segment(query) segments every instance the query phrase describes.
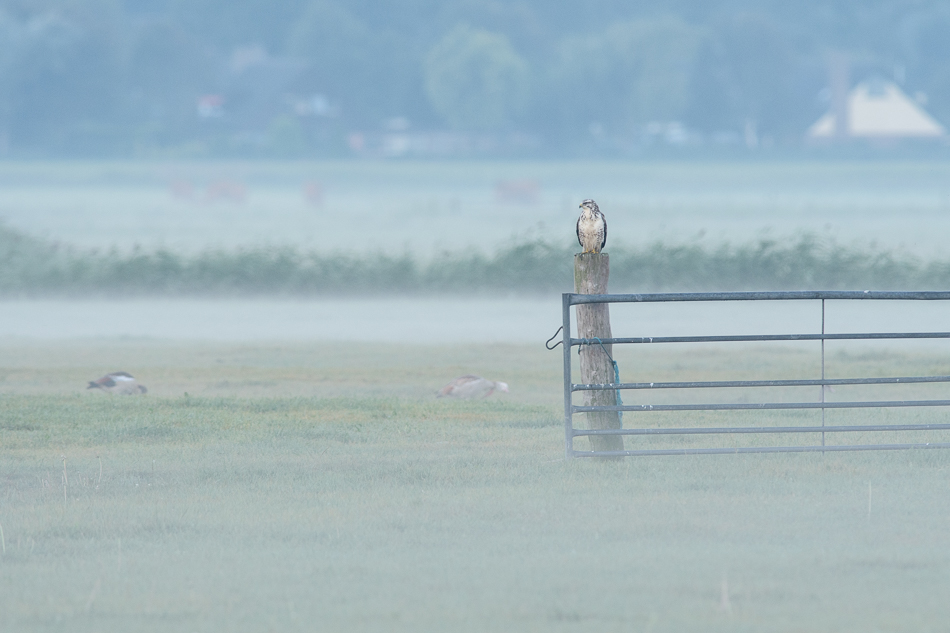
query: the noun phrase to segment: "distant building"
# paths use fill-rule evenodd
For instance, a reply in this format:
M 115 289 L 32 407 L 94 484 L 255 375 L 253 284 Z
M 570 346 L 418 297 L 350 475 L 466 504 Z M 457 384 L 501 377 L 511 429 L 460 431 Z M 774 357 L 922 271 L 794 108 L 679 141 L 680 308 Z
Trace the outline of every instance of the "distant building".
M 295 115 L 299 99 L 292 96 L 297 92 L 295 83 L 299 82 L 308 65 L 300 60 L 282 57 L 270 57 L 255 47 L 239 51 L 232 63 L 232 72 L 223 79 L 221 92 L 226 100 L 226 115 L 233 130 L 264 132 L 275 118 L 282 115 Z
M 914 138 L 918 139 L 939 138 L 945 136 L 946 130 L 916 102 L 905 94 L 896 84 L 880 79 L 872 79 L 859 84 L 847 92 L 845 102 L 835 106 L 808 129 L 807 138 L 817 141 L 852 138 L 875 139 L 891 139 Z
M 232 54 L 229 67 L 217 79 L 209 92 L 199 96 L 197 102 L 197 117 L 208 130 L 216 134 L 230 134 L 233 142 L 239 145 L 259 145 L 268 143 L 276 121 L 295 120 L 308 130 L 327 118 L 335 116 L 339 113 L 326 96 L 304 88 L 302 84 L 309 66 L 306 61 L 284 57 L 270 57 L 262 46 L 237 47 Z
M 412 132 L 408 130 L 396 131 L 388 124 L 386 132 L 371 132 L 353 131 L 348 138 L 348 143 L 351 150 L 356 156 L 384 158 L 512 155 L 517 156 L 537 152 L 541 141 L 536 137 L 524 134 L 480 134 L 451 131 L 428 131 Z

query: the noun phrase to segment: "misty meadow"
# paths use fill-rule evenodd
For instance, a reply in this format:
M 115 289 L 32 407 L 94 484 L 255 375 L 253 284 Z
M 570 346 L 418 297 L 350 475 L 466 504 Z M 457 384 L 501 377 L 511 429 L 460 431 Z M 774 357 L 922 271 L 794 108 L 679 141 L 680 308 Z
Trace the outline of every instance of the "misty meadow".
M 561 304 L 584 271 L 609 271 L 609 293 L 759 290 L 950 290 L 950 9 L 945 1 L 590 0 L 0 0 L 0 632 L 328 631 L 793 632 L 941 631 L 950 619 L 949 453 L 950 315 L 945 294 L 869 292 L 726 297 L 668 295 L 610 305 L 593 332 Z M 592 455 L 605 432 L 622 434 L 625 457 Z M 577 223 L 585 199 L 604 212 Z

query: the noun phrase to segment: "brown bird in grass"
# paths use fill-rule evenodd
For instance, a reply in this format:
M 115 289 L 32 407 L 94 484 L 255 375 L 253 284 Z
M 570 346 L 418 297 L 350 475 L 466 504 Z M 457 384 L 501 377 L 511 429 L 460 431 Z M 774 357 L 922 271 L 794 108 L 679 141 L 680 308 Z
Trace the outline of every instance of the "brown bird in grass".
M 486 398 L 496 391 L 505 392 L 509 391 L 507 383 L 489 380 L 475 375 L 464 375 L 457 378 L 445 386 L 438 392 L 437 397 L 448 397 L 462 399 Z
M 99 389 L 107 393 L 122 395 L 129 395 L 142 394 L 147 392 L 146 387 L 138 383 L 135 378 L 126 372 L 112 372 L 94 381 L 90 381 L 87 389 Z

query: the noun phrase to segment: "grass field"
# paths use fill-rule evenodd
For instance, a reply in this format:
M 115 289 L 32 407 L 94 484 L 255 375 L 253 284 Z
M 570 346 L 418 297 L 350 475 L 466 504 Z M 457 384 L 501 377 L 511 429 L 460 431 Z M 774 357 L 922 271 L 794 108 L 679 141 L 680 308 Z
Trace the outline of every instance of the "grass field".
M 564 462 L 560 413 L 560 355 L 535 346 L 471 345 L 458 348 L 392 345 L 179 343 L 122 341 L 51 343 L 8 340 L 0 344 L 0 631 L 855 631 L 942 631 L 950 617 L 950 453 L 939 451 L 634 459 L 612 463 Z M 620 356 L 626 378 L 804 376 L 815 371 L 814 355 L 772 347 L 764 353 L 689 352 Z M 948 372 L 943 355 L 835 354 L 828 362 L 831 375 Z M 436 401 L 432 393 L 446 380 L 467 370 L 509 381 L 511 393 L 481 403 Z M 151 388 L 147 397 L 111 398 L 84 391 L 85 381 L 116 368 L 130 371 Z M 863 412 L 884 420 L 942 419 L 940 412 Z M 706 423 L 701 419 L 627 417 L 626 425 Z

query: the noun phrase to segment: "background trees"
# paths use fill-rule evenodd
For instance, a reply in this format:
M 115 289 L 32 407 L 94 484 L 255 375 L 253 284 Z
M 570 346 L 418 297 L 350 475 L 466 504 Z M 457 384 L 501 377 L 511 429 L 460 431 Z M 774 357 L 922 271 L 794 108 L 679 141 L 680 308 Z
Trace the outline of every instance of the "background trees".
M 673 16 L 612 23 L 602 31 L 568 35 L 561 39 L 554 62 L 550 67 L 547 79 L 547 98 L 556 104 L 555 128 L 564 130 L 569 140 L 573 130 L 592 131 L 596 134 L 633 134 L 649 122 L 681 120 L 686 110 L 691 73 L 703 31 Z
M 805 128 L 824 111 L 825 63 L 830 50 L 847 52 L 855 81 L 875 73 L 897 81 L 945 123 L 950 123 L 950 7 L 938 0 L 805 0 L 792 6 L 767 0 L 678 0 L 662 3 L 591 0 L 583 4 L 559 0 L 346 0 L 0 0 L 0 151 L 16 155 L 119 154 L 203 143 L 207 151 L 267 152 L 268 142 L 236 144 L 228 139 L 266 137 L 270 130 L 301 130 L 301 154 L 346 150 L 346 138 L 355 131 L 378 132 L 398 118 L 417 130 L 451 129 L 480 134 L 525 133 L 543 139 L 542 151 L 566 154 L 602 149 L 618 152 L 642 142 L 647 134 L 675 123 L 692 135 L 738 137 L 748 128 L 780 145 L 799 145 Z M 197 100 L 215 93 L 226 99 L 218 118 L 201 117 Z M 259 90 L 253 115 L 241 112 L 230 92 Z M 260 64 L 259 80 L 241 73 L 250 64 Z
M 425 85 L 427 96 L 438 114 L 454 128 L 464 130 L 498 130 L 510 125 L 523 108 L 529 93 L 530 76 L 528 64 L 513 48 L 505 36 L 459 24 L 431 48 L 425 59 Z

